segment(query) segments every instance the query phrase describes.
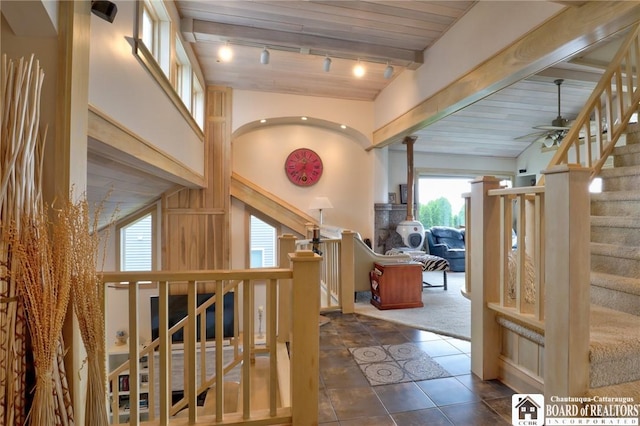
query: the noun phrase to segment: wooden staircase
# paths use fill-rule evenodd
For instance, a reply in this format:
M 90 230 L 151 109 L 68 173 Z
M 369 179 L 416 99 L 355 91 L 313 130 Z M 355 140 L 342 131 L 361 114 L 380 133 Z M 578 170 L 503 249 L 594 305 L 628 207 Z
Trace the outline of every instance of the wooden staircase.
M 613 167 L 604 169 L 599 173 L 602 180 L 602 193 L 592 194 L 591 210 L 591 298 L 593 305 L 591 310 L 590 357 L 590 393 L 594 395 L 614 395 L 640 397 L 640 125 L 632 124 L 627 128 L 626 146 L 616 147 L 613 152 Z

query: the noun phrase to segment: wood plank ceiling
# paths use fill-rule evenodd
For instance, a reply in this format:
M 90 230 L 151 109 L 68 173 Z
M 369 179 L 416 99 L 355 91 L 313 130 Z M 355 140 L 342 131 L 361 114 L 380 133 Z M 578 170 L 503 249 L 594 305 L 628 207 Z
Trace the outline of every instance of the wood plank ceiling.
M 231 1 L 176 1 L 181 18 L 181 31 L 186 41 L 191 42 L 208 84 L 223 85 L 238 89 L 371 101 L 397 76 L 421 65 L 424 52 L 474 6 L 475 1 L 256 1 L 235 0 Z M 476 155 L 515 158 L 539 137 L 519 138 L 532 132 L 534 126 L 550 124 L 557 114 L 557 87 L 552 81 L 563 77 L 561 110 L 564 118 L 574 119 L 595 85 L 607 55 L 583 52 L 580 58 L 556 66 L 526 80 L 521 81 L 417 132 L 416 152 Z M 153 197 L 148 184 L 139 188 L 135 184 L 142 176 L 132 171 L 129 185 L 120 183 L 113 188 L 116 194 L 123 187 L 122 215 L 134 209 L 141 199 L 148 201 Z M 109 179 L 104 168 L 90 168 L 89 185 L 103 189 Z M 234 50 L 232 62 L 222 62 L 218 57 L 218 49 L 226 43 Z M 363 78 L 355 79 L 351 70 L 359 59 L 368 71 Z M 127 180 L 126 168 L 114 168 L 113 182 Z M 270 52 L 269 64 L 260 64 L 261 53 L 265 48 Z M 159 188 L 168 188 L 172 183 L 159 180 L 156 190 L 161 192 Z M 388 64 L 393 67 L 393 74 L 385 79 L 384 72 Z M 331 59 L 330 71 L 326 72 L 323 67 L 327 57 Z M 396 144 L 389 148 L 403 150 L 405 145 Z M 101 161 L 93 156 L 88 159 L 94 163 Z M 574 8 L 581 3 L 571 3 Z

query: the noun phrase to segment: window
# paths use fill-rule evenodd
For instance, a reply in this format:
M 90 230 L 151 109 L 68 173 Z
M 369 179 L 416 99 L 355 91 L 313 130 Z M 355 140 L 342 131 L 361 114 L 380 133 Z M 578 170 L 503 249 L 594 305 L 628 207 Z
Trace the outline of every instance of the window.
M 175 78 L 175 82 L 174 86 L 179 96 L 182 100 L 185 106 L 186 106 L 191 110 L 192 84 L 191 85 L 193 75 L 188 57 L 180 38 L 176 35 L 175 42 L 176 50 L 174 70 Z
M 171 48 L 169 43 L 171 26 L 167 11 L 161 1 L 145 1 L 142 5 L 141 30 L 141 39 L 148 51 L 167 77 L 169 77 L 169 61 Z
M 276 255 L 276 229 L 272 226 L 256 217 L 252 215 L 250 217 L 250 268 L 267 267 L 275 267 L 277 262 Z
M 120 271 L 148 271 L 154 269 L 154 231 L 154 213 L 148 213 L 123 225 L 119 228 L 120 252 Z
M 418 199 L 419 203 L 418 216 L 418 220 L 427 228 L 434 226 L 441 226 L 460 227 L 465 225 L 465 201 L 461 195 L 471 190 L 470 182 L 473 178 L 459 177 L 420 177 Z
M 179 31 L 180 22 L 172 22 L 171 16 L 177 16 L 177 10 L 172 9 L 173 15 L 166 9 L 172 4 L 159 0 L 145 0 L 140 2 L 136 54 L 192 127 L 201 134 L 204 127 L 204 94 L 202 78 L 198 64 L 188 45 L 183 44 Z

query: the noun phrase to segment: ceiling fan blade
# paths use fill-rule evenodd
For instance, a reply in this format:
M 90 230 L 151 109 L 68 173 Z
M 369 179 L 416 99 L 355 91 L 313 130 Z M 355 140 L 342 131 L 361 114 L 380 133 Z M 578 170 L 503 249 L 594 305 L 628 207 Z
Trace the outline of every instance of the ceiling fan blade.
M 535 126 L 532 128 L 548 131 L 569 130 L 571 126 L 561 126 L 545 125 L 541 125 L 539 126 Z
M 544 135 L 545 135 L 549 132 L 545 131 L 540 131 L 536 132 L 520 136 L 515 138 L 514 140 L 518 140 L 529 139 L 537 136 Z

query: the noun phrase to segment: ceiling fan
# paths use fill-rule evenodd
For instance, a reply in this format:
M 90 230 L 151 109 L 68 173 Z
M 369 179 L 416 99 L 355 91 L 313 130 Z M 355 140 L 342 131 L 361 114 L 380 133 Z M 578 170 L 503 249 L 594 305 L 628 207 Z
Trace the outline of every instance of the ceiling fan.
M 536 142 L 540 141 L 545 147 L 549 148 L 555 145 L 559 145 L 562 140 L 570 128 L 570 122 L 561 116 L 561 91 L 560 87 L 564 80 L 562 79 L 557 79 L 553 82 L 557 85 L 558 91 L 558 116 L 552 121 L 550 125 L 544 125 L 534 126 L 533 128 L 541 131 L 518 137 L 516 140 L 531 138 L 533 135 L 537 137 L 535 141 Z

